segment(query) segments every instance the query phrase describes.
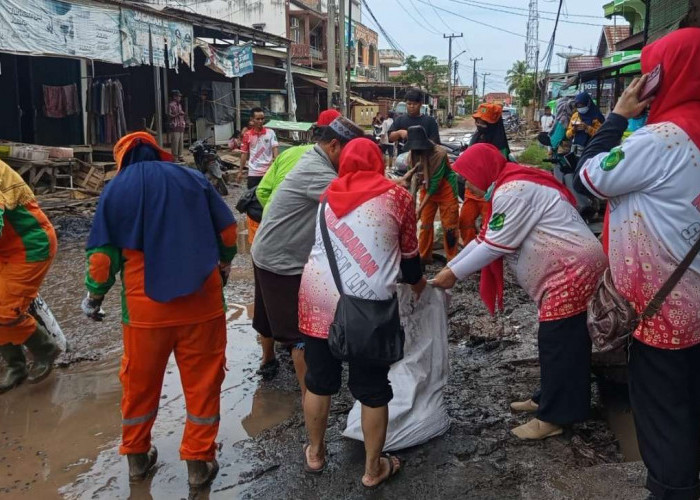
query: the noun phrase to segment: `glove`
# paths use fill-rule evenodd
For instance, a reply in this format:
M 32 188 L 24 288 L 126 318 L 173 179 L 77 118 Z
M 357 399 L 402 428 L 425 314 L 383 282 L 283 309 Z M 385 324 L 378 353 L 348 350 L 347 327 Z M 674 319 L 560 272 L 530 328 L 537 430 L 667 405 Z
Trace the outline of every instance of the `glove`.
M 89 292 L 81 304 L 81 308 L 85 315 L 89 318 L 95 321 L 101 321 L 105 318 L 105 313 L 101 306 L 104 299 L 104 297 L 97 299 L 91 298 Z

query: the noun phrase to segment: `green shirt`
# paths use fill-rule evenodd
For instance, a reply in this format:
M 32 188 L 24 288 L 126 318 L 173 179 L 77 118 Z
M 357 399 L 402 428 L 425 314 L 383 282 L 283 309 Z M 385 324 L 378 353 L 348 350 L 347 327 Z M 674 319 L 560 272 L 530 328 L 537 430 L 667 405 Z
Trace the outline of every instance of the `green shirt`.
M 269 204 L 278 188 L 287 175 L 297 163 L 301 156 L 313 148 L 313 144 L 297 146 L 287 149 L 276 158 L 261 181 L 256 190 L 256 195 L 260 203 L 263 207 L 263 215 L 266 214 Z

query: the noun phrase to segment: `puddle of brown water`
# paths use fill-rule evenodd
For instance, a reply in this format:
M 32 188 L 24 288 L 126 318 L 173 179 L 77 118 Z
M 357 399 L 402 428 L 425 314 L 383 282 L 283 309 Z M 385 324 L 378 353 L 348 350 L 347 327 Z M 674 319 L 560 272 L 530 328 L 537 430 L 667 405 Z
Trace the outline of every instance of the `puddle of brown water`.
M 128 484 L 125 459 L 117 454 L 120 431 L 119 401 L 121 390 L 117 377 L 119 361 L 116 355 L 114 360 L 98 364 L 85 363 L 77 367 L 59 371 L 49 380 L 37 386 L 24 386 L 0 397 L 0 493 L 9 494 L 8 498 L 184 498 L 188 496 L 185 464 L 179 461 L 178 451 L 185 419 L 185 410 L 178 370 L 172 358 L 165 379 L 160 410 L 153 431 L 153 440 L 159 451 L 159 467 L 152 480 L 133 489 Z M 221 472 L 213 488 L 228 488 L 227 492 L 234 496 L 240 475 L 252 467 L 232 445 L 282 422 L 299 408 L 299 394 L 281 392 L 271 388 L 258 387 L 258 378 L 254 373 L 259 363 L 259 349 L 246 306 L 233 306 L 228 313 L 229 320 L 226 377 L 222 388 L 221 423 L 218 437 Z

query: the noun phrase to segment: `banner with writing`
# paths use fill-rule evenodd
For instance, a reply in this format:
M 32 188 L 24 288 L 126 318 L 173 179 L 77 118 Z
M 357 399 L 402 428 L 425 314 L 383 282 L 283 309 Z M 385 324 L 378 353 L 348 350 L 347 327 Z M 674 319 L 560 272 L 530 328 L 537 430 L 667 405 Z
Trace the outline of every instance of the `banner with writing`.
M 196 44 L 205 54 L 207 58 L 206 66 L 215 71 L 231 78 L 240 77 L 254 72 L 252 44 L 235 46 L 219 47 L 211 45 L 197 38 Z
M 180 59 L 193 69 L 193 28 L 191 24 L 181 23 L 139 11 L 123 8 L 121 12 L 122 54 L 124 66 L 132 66 L 150 64 L 160 67 L 165 67 L 165 61 L 167 56 L 169 67 L 177 71 Z
M 0 5 L 0 49 L 11 52 L 86 58 L 115 63 L 122 63 L 119 8 L 106 5 L 87 4 L 76 1 L 48 0 L 1 0 Z

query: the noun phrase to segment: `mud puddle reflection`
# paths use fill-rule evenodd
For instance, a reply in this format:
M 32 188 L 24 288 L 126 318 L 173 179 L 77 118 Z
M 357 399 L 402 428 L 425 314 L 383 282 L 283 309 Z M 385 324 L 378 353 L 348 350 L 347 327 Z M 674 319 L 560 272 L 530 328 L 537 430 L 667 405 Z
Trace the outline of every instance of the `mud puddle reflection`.
M 159 451 L 158 470 L 150 481 L 133 488 L 128 483 L 125 459 L 118 455 L 120 428 L 119 404 L 121 389 L 118 380 L 119 358 L 107 362 L 84 364 L 65 370 L 60 370 L 48 381 L 35 387 L 26 386 L 0 397 L 0 494 L 9 493 L 11 498 L 157 498 L 188 498 L 186 467 L 179 459 L 179 448 L 185 421 L 185 410 L 178 370 L 172 358 L 165 379 L 159 413 L 153 431 L 153 440 Z M 254 467 L 242 455 L 245 447 L 231 445 L 283 422 L 299 408 L 299 394 L 258 385 L 257 369 L 260 349 L 250 322 L 250 310 L 243 306 L 230 306 L 228 317 L 227 373 L 222 389 L 221 421 L 218 439 L 221 471 L 213 487 L 234 496 L 241 476 Z

